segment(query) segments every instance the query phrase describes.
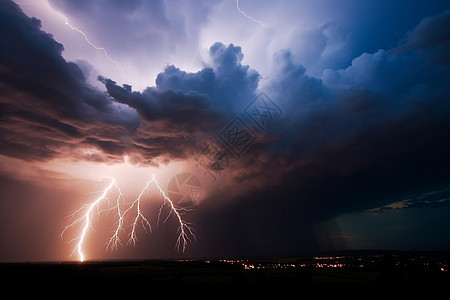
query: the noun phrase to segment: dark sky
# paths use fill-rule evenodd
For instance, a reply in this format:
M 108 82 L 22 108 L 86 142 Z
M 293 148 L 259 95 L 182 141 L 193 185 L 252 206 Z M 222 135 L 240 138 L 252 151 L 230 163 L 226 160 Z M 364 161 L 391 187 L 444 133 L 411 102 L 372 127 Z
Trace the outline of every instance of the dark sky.
M 96 199 L 114 176 L 124 193 L 122 210 L 135 199 L 153 174 L 165 191 L 172 189 L 171 180 L 189 174 L 197 179 L 182 193 L 193 193 L 192 188 L 201 188 L 201 195 L 188 207 L 174 198 L 174 203 L 196 236 L 183 253 L 174 248 L 179 230 L 173 211 L 164 222 L 156 222 L 164 198 L 156 192 L 146 192 L 142 208 L 153 229 L 148 235 L 139 226 L 136 246 L 126 245 L 132 218 L 125 219 L 122 247 L 111 253 L 104 246 L 121 216 L 97 207 L 83 248 L 90 259 L 133 258 L 294 256 L 317 251 L 370 248 L 412 250 L 450 250 L 450 158 L 450 3 L 446 1 L 342 1 L 347 4 L 337 8 L 334 1 L 263 1 L 257 5 L 251 1 L 191 1 L 137 1 L 77 1 L 61 0 L 41 1 L 20 7 L 12 1 L 0 0 L 0 244 L 0 261 L 66 260 L 76 245 L 83 222 L 77 223 L 60 239 L 60 233 L 84 211 L 73 212 Z M 118 196 L 109 194 L 108 205 Z

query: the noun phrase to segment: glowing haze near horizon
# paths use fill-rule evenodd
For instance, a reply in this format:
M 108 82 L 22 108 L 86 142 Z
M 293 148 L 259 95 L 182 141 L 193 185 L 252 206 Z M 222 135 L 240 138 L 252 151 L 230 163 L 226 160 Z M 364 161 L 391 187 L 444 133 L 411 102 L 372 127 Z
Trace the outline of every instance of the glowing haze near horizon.
M 151 234 L 138 227 L 136 246 L 124 244 L 113 252 L 104 249 L 118 218 L 111 212 L 95 218 L 84 242 L 87 259 L 106 259 L 294 256 L 310 252 L 352 249 L 450 250 L 450 174 L 450 10 L 450 1 L 368 1 L 208 0 L 143 1 L 0 0 L 0 261 L 32 261 L 77 259 L 68 256 L 75 246 L 59 238 L 74 211 L 98 198 L 114 177 L 129 202 L 135 199 L 154 174 L 164 190 L 177 174 L 193 174 L 201 184 L 201 196 L 182 217 L 191 224 L 197 239 L 182 252 L 176 250 L 177 226 L 175 218 L 157 224 L 158 210 L 163 199 L 159 192 L 149 191 L 142 202 L 143 210 L 152 225 Z M 238 156 L 224 144 L 223 137 L 238 116 L 256 138 Z M 271 115 L 252 115 L 267 120 L 263 127 L 247 113 L 262 92 L 276 106 Z M 208 144 L 229 151 L 227 164 L 206 164 Z

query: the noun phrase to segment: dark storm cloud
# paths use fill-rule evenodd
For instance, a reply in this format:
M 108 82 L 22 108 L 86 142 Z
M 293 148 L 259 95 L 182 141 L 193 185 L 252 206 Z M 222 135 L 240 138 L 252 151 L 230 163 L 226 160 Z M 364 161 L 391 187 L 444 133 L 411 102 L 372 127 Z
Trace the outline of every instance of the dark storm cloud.
M 198 146 L 230 112 L 234 104 L 252 97 L 259 81 L 258 73 L 240 64 L 243 57 L 240 47 L 218 43 L 210 47 L 213 65 L 196 73 L 186 73 L 173 66 L 168 67 L 158 75 L 155 87 L 150 87 L 142 92 L 133 92 L 130 85 L 119 86 L 113 81 L 99 76 L 107 89 L 108 95 L 89 85 L 78 65 L 65 61 L 62 57 L 63 46 L 55 41 L 50 35 L 40 30 L 40 20 L 26 17 L 14 3 L 4 2 L 1 8 L 1 26 L 3 34 L 0 39 L 1 89 L 1 122 L 0 130 L 2 154 L 32 160 L 42 160 L 60 156 L 73 155 L 81 159 L 108 161 L 120 161 L 126 153 L 132 162 L 143 164 L 154 164 L 156 159 L 185 158 L 198 150 Z M 93 156 L 92 147 L 100 151 Z
M 149 122 L 166 120 L 176 126 L 178 131 L 185 129 L 190 131 L 207 126 L 211 126 L 221 121 L 225 121 L 247 101 L 255 96 L 255 91 L 258 85 L 260 76 L 257 72 L 242 64 L 243 54 L 240 48 L 231 44 L 227 46 L 221 43 L 216 43 L 210 47 L 210 53 L 212 60 L 212 66 L 204 68 L 196 73 L 189 73 L 182 71 L 174 66 L 169 66 L 161 73 L 157 75 L 155 87 L 149 87 L 142 92 L 133 92 L 130 85 L 118 86 L 114 81 L 100 77 L 100 81 L 104 83 L 110 96 L 120 103 L 128 105 L 137 110 L 144 120 Z M 221 112 L 222 116 L 217 113 Z
M 196 73 L 186 73 L 174 67 L 169 67 L 162 73 L 157 76 L 156 83 L 158 89 L 163 90 L 176 90 L 184 92 L 194 91 L 200 93 L 208 95 L 213 103 L 214 108 L 218 108 L 225 109 L 229 112 L 241 109 L 243 104 L 250 99 L 255 96 L 255 91 L 258 86 L 260 76 L 256 71 L 241 63 L 244 57 L 241 47 L 231 44 L 226 46 L 218 41 L 210 47 L 209 52 L 212 62 L 212 66 L 203 69 Z
M 193 92 L 183 93 L 170 90 L 158 93 L 157 89 L 152 88 L 148 88 L 143 92 L 132 92 L 131 86 L 125 85 L 123 87 L 117 86 L 115 82 L 108 79 L 100 78 L 107 88 L 109 95 L 113 97 L 117 102 L 128 105 L 136 110 L 144 120 L 150 123 L 165 123 L 164 129 L 168 126 L 173 126 L 173 131 L 181 132 L 184 131 L 193 131 L 205 126 L 209 126 L 214 123 L 213 119 L 214 115 L 212 111 L 208 117 L 208 113 L 210 106 L 210 102 L 206 95 Z
M 26 159 L 45 159 L 64 154 L 92 135 L 102 138 L 125 135 L 135 128 L 139 123 L 135 113 L 115 106 L 112 101 L 101 92 L 87 84 L 83 73 L 76 64 L 67 62 L 61 57 L 63 46 L 55 41 L 50 35 L 40 30 L 40 21 L 34 18 L 29 18 L 22 13 L 15 3 L 2 1 L 0 9 L 1 16 L 0 25 L 2 32 L 0 39 L 0 55 L 1 109 L 0 132 L 2 144 L 1 150 L 2 154 Z M 112 132 L 97 130 L 107 125 Z
M 270 150 L 281 154 L 280 166 L 295 170 L 287 173 L 284 188 L 289 185 L 302 185 L 301 181 L 308 182 L 308 189 L 318 189 L 313 197 L 323 196 L 321 201 L 315 200 L 322 213 L 332 212 L 337 213 L 363 206 L 370 206 L 372 201 L 390 201 L 388 194 L 401 193 L 410 188 L 432 188 L 431 184 L 444 184 L 449 178 L 448 174 L 450 146 L 448 138 L 450 131 L 450 82 L 448 76 L 450 69 L 445 56 L 449 52 L 450 26 L 441 26 L 450 20 L 449 12 L 427 18 L 409 33 L 403 45 L 392 51 L 380 50 L 374 53 L 365 53 L 354 59 L 348 68 L 337 70 L 327 70 L 321 80 L 309 77 L 301 66 L 293 64 L 288 51 L 279 54 L 279 76 L 268 85 L 268 90 L 275 95 L 287 112 L 287 120 L 289 128 L 279 141 L 270 145 Z M 297 193 L 301 199 L 302 192 L 300 187 Z M 433 37 L 426 33 L 433 31 Z
M 427 62 L 434 63 L 450 64 L 450 55 L 448 52 L 450 40 L 449 34 L 450 18 L 450 11 L 447 11 L 438 16 L 425 18 L 415 29 L 408 33 L 403 44 L 393 51 L 395 53 L 404 53 L 410 51 L 418 51 L 426 58 Z
M 125 104 L 136 110 L 144 122 L 147 129 L 145 133 L 138 134 L 135 139 L 135 144 L 145 149 L 139 149 L 139 154 L 146 156 L 149 152 L 154 156 L 162 155 L 169 150 L 176 157 L 182 157 L 186 158 L 198 152 L 204 143 L 210 140 L 237 111 L 250 99 L 254 98 L 260 77 L 258 73 L 247 66 L 240 64 L 243 58 L 242 49 L 231 44 L 227 46 L 221 43 L 217 43 L 210 47 L 210 53 L 212 60 L 212 66 L 203 69 L 195 73 L 184 72 L 174 66 L 168 66 L 162 73 L 158 74 L 155 87 L 148 87 L 142 92 L 132 91 L 132 87 L 128 85 L 119 86 L 111 80 L 99 76 L 99 80 L 104 83 L 108 93 L 118 103 Z
M 420 40 L 422 28 L 436 27 L 433 47 L 446 47 L 448 28 L 441 26 L 449 14 L 443 14 L 426 19 L 410 32 L 399 46 L 394 49 L 365 53 L 355 58 L 347 68 L 325 71 L 321 79 L 309 75 L 303 66 L 295 63 L 289 50 L 282 51 L 276 55 L 276 71 L 263 88 L 284 110 L 283 121 L 274 124 L 265 139 L 258 139 L 248 152 L 237 160 L 229 171 L 234 178 L 235 188 L 243 191 L 237 203 L 247 203 L 230 210 L 254 207 L 252 214 L 258 215 L 271 210 L 275 199 L 283 199 L 285 205 L 294 211 L 306 210 L 315 213 L 307 219 L 323 220 L 344 212 L 374 207 L 397 200 L 414 189 L 420 191 L 437 188 L 448 180 L 447 170 L 450 165 L 447 155 L 450 151 L 450 144 L 447 138 L 450 131 L 449 81 L 445 74 L 450 70 L 444 59 L 430 60 L 430 43 Z M 212 66 L 195 73 L 184 72 L 171 65 L 158 75 L 155 87 L 149 87 L 143 92 L 133 92 L 129 86 L 120 87 L 110 80 L 102 79 L 110 95 L 117 101 L 135 108 L 147 123 L 158 125 L 162 120 L 171 120 L 165 114 L 179 116 L 185 103 L 187 113 L 184 118 L 170 121 L 182 131 L 208 126 L 212 129 L 201 134 L 214 135 L 254 98 L 259 78 L 258 73 L 241 64 L 243 54 L 239 47 L 217 43 L 210 48 Z M 158 141 L 150 137 L 140 141 L 145 148 Z M 195 145 L 188 136 L 183 144 L 195 151 Z M 292 213 L 290 222 L 295 225 L 298 214 Z M 223 195 L 214 195 L 216 203 L 224 203 L 219 200 Z M 423 39 L 429 39 L 428 34 L 422 34 Z M 196 95 L 189 101 L 189 95 Z
M 447 206 L 450 160 L 450 101 L 450 69 L 448 62 L 450 26 L 442 26 L 450 20 L 450 14 L 445 13 L 425 19 L 412 30 L 398 47 L 389 51 L 381 50 L 359 56 L 347 68 L 326 71 L 321 79 L 309 76 L 303 66 L 294 63 L 289 50 L 283 51 L 276 56 L 277 73 L 264 89 L 284 109 L 283 122 L 274 130 L 280 133 L 271 143 L 253 146 L 239 161 L 240 167 L 234 166 L 238 185 L 242 187 L 258 178 L 259 184 L 219 213 L 211 209 L 211 219 L 206 217 L 205 222 L 233 220 L 227 230 L 215 231 L 212 225 L 206 232 L 212 244 L 216 243 L 232 252 L 260 255 L 289 254 L 317 249 L 312 223 L 329 219 L 341 214 L 386 206 L 409 198 L 408 208 Z M 216 201 L 222 196 L 218 192 Z M 256 159 L 264 156 L 264 161 Z

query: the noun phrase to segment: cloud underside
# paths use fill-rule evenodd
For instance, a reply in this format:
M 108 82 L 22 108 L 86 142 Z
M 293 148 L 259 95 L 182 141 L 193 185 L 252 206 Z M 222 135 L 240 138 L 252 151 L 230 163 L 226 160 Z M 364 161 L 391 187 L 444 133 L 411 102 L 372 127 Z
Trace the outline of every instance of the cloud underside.
M 157 77 L 155 84 L 142 91 L 134 91 L 131 85 L 119 85 L 111 79 L 100 76 L 99 81 L 106 87 L 106 93 L 90 85 L 77 64 L 65 61 L 61 54 L 64 47 L 40 29 L 40 20 L 25 16 L 14 3 L 3 1 L 0 7 L 0 26 L 3 32 L 0 38 L 0 154 L 31 161 L 46 161 L 60 157 L 112 163 L 123 161 L 125 154 L 135 164 L 152 165 L 191 158 L 199 153 L 204 143 L 217 138 L 223 127 L 236 116 L 263 90 L 283 111 L 283 118 L 258 139 L 236 162 L 231 171 L 239 187 L 248 182 L 267 182 L 269 187 L 253 184 L 264 206 L 280 196 L 292 207 L 297 207 L 299 197 L 311 199 L 301 204 L 323 216 L 374 204 L 387 192 L 402 193 L 408 186 L 448 180 L 450 144 L 448 137 L 450 130 L 449 82 L 450 60 L 450 12 L 426 18 L 408 33 L 397 47 L 359 55 L 346 69 L 326 69 L 320 78 L 309 76 L 303 66 L 295 63 L 289 49 L 275 54 L 276 66 L 270 79 L 261 86 L 258 71 L 242 64 L 243 54 L 239 46 L 216 43 L 210 47 L 211 65 L 195 73 L 182 71 L 175 66 L 168 66 Z
M 211 47 L 211 56 L 215 64 L 196 73 L 186 73 L 171 65 L 157 77 L 157 85 L 142 92 L 132 92 L 130 86 L 118 86 L 110 79 L 100 77 L 108 92 L 104 93 L 89 85 L 78 65 L 64 60 L 61 55 L 63 47 L 48 34 L 40 30 L 40 20 L 26 17 L 14 3 L 5 3 L 2 7 L 2 27 L 7 34 L 1 37 L 1 121 L 0 130 L 2 154 L 29 160 L 45 160 L 57 157 L 73 156 L 78 159 L 111 162 L 121 161 L 126 154 L 137 164 L 152 164 L 173 159 L 188 158 L 216 125 L 224 119 L 222 112 L 226 113 L 231 106 L 227 101 L 231 96 L 235 101 L 251 98 L 258 84 L 259 76 L 256 72 L 241 64 L 242 54 L 240 47 L 231 45 L 227 47 L 219 43 Z

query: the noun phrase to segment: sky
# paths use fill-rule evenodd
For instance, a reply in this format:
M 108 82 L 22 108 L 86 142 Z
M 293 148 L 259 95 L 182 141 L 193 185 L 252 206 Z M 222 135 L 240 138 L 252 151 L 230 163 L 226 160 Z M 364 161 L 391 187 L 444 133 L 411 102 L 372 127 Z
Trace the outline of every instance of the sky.
M 91 1 L 51 0 L 0 1 L 0 262 L 77 260 L 79 243 L 87 259 L 116 259 L 290 257 L 319 252 L 360 249 L 450 250 L 450 102 L 450 1 L 289 0 L 173 0 Z M 106 247 L 119 223 L 118 248 Z M 184 251 L 176 246 L 183 229 L 187 238 Z M 136 242 L 128 242 L 135 225 Z M 90 213 L 89 223 L 82 217 Z M 114 182 L 115 186 L 101 195 Z

